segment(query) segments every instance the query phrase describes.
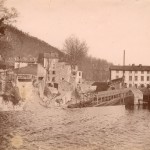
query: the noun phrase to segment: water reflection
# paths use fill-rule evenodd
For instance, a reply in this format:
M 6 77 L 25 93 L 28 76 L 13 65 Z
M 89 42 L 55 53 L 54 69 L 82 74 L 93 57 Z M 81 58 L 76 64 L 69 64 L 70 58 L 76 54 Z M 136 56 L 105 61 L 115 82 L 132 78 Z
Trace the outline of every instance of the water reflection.
M 134 110 L 134 105 L 125 105 L 125 109 L 128 110 Z
M 137 110 L 143 109 L 150 110 L 150 103 L 144 103 L 146 104 L 133 105 L 126 105 L 125 108 L 126 110 L 130 110 L 139 109 Z

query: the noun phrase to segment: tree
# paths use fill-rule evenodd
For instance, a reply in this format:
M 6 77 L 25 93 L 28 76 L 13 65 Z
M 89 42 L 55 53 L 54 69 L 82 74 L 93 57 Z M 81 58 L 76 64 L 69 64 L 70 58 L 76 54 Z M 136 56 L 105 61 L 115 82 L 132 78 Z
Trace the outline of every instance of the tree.
M 73 65 L 78 65 L 81 61 L 87 54 L 88 49 L 87 45 L 85 41 L 80 41 L 77 37 L 73 36 L 71 36 L 65 40 L 63 52 L 64 51 L 66 55 L 66 57 L 70 65 L 75 66 Z
M 18 14 L 15 8 L 13 8 L 9 9 L 4 6 L 4 4 L 6 0 L 0 0 L 0 35 L 5 35 L 5 32 L 6 28 L 5 24 L 11 23 L 17 20 L 14 19 L 16 18 Z
M 0 55 L 2 56 L 3 60 L 4 60 L 12 56 L 13 54 L 13 50 L 12 46 L 9 42 L 0 40 Z

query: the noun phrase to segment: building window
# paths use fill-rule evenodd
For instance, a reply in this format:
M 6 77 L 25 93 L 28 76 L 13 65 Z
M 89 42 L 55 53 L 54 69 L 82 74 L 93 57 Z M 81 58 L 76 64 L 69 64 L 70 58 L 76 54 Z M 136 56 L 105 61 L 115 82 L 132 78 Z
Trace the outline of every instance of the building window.
M 52 83 L 48 83 L 49 88 L 50 87 L 53 87 Z
M 150 81 L 150 77 L 148 75 L 147 77 L 147 81 Z
M 73 70 L 72 75 L 75 76 L 76 74 L 75 70 L 74 72 Z
M 79 72 L 79 76 L 81 76 L 81 72 Z
M 129 76 L 129 81 L 132 81 L 132 76 Z
M 135 84 L 136 89 L 137 88 L 137 84 Z
M 54 88 L 58 89 L 58 83 L 54 83 Z
M 132 87 L 132 84 L 129 84 L 129 87 Z
M 135 81 L 138 81 L 138 76 L 135 76 Z
M 144 71 L 141 71 L 141 74 L 144 74 Z
M 52 80 L 52 82 L 55 82 L 55 77 L 53 77 Z
M 141 81 L 144 81 L 144 76 L 141 76 Z
M 137 72 L 139 71 L 135 71 L 135 74 L 139 73 Z
M 147 74 L 150 74 L 150 71 L 147 71 Z
M 52 71 L 52 74 L 55 74 L 55 71 Z

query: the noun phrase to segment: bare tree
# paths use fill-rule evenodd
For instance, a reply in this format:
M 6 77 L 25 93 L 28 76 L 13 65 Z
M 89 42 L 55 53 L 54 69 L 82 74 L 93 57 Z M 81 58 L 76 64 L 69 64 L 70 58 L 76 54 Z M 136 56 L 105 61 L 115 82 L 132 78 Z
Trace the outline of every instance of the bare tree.
M 15 8 L 11 8 L 9 9 L 4 6 L 4 3 L 7 1 L 5 0 L 0 0 L 0 35 L 4 35 L 5 33 L 6 26 L 4 25 L 9 24 L 16 21 L 15 19 L 18 15 L 18 14 Z
M 64 47 L 63 51 L 65 52 L 68 62 L 73 66 L 79 64 L 82 59 L 87 55 L 88 48 L 86 42 L 84 41 L 80 41 L 77 37 L 73 36 L 71 36 L 65 40 Z

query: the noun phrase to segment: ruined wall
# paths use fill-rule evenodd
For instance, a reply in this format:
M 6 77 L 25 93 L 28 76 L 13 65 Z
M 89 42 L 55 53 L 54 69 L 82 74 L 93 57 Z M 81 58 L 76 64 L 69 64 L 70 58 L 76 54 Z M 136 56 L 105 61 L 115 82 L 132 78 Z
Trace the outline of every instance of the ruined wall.
M 70 82 L 71 72 L 71 66 L 70 65 L 66 65 L 66 63 L 64 62 L 59 62 L 58 64 L 57 62 L 56 69 L 56 82 L 59 83 L 62 81 L 65 81 Z

